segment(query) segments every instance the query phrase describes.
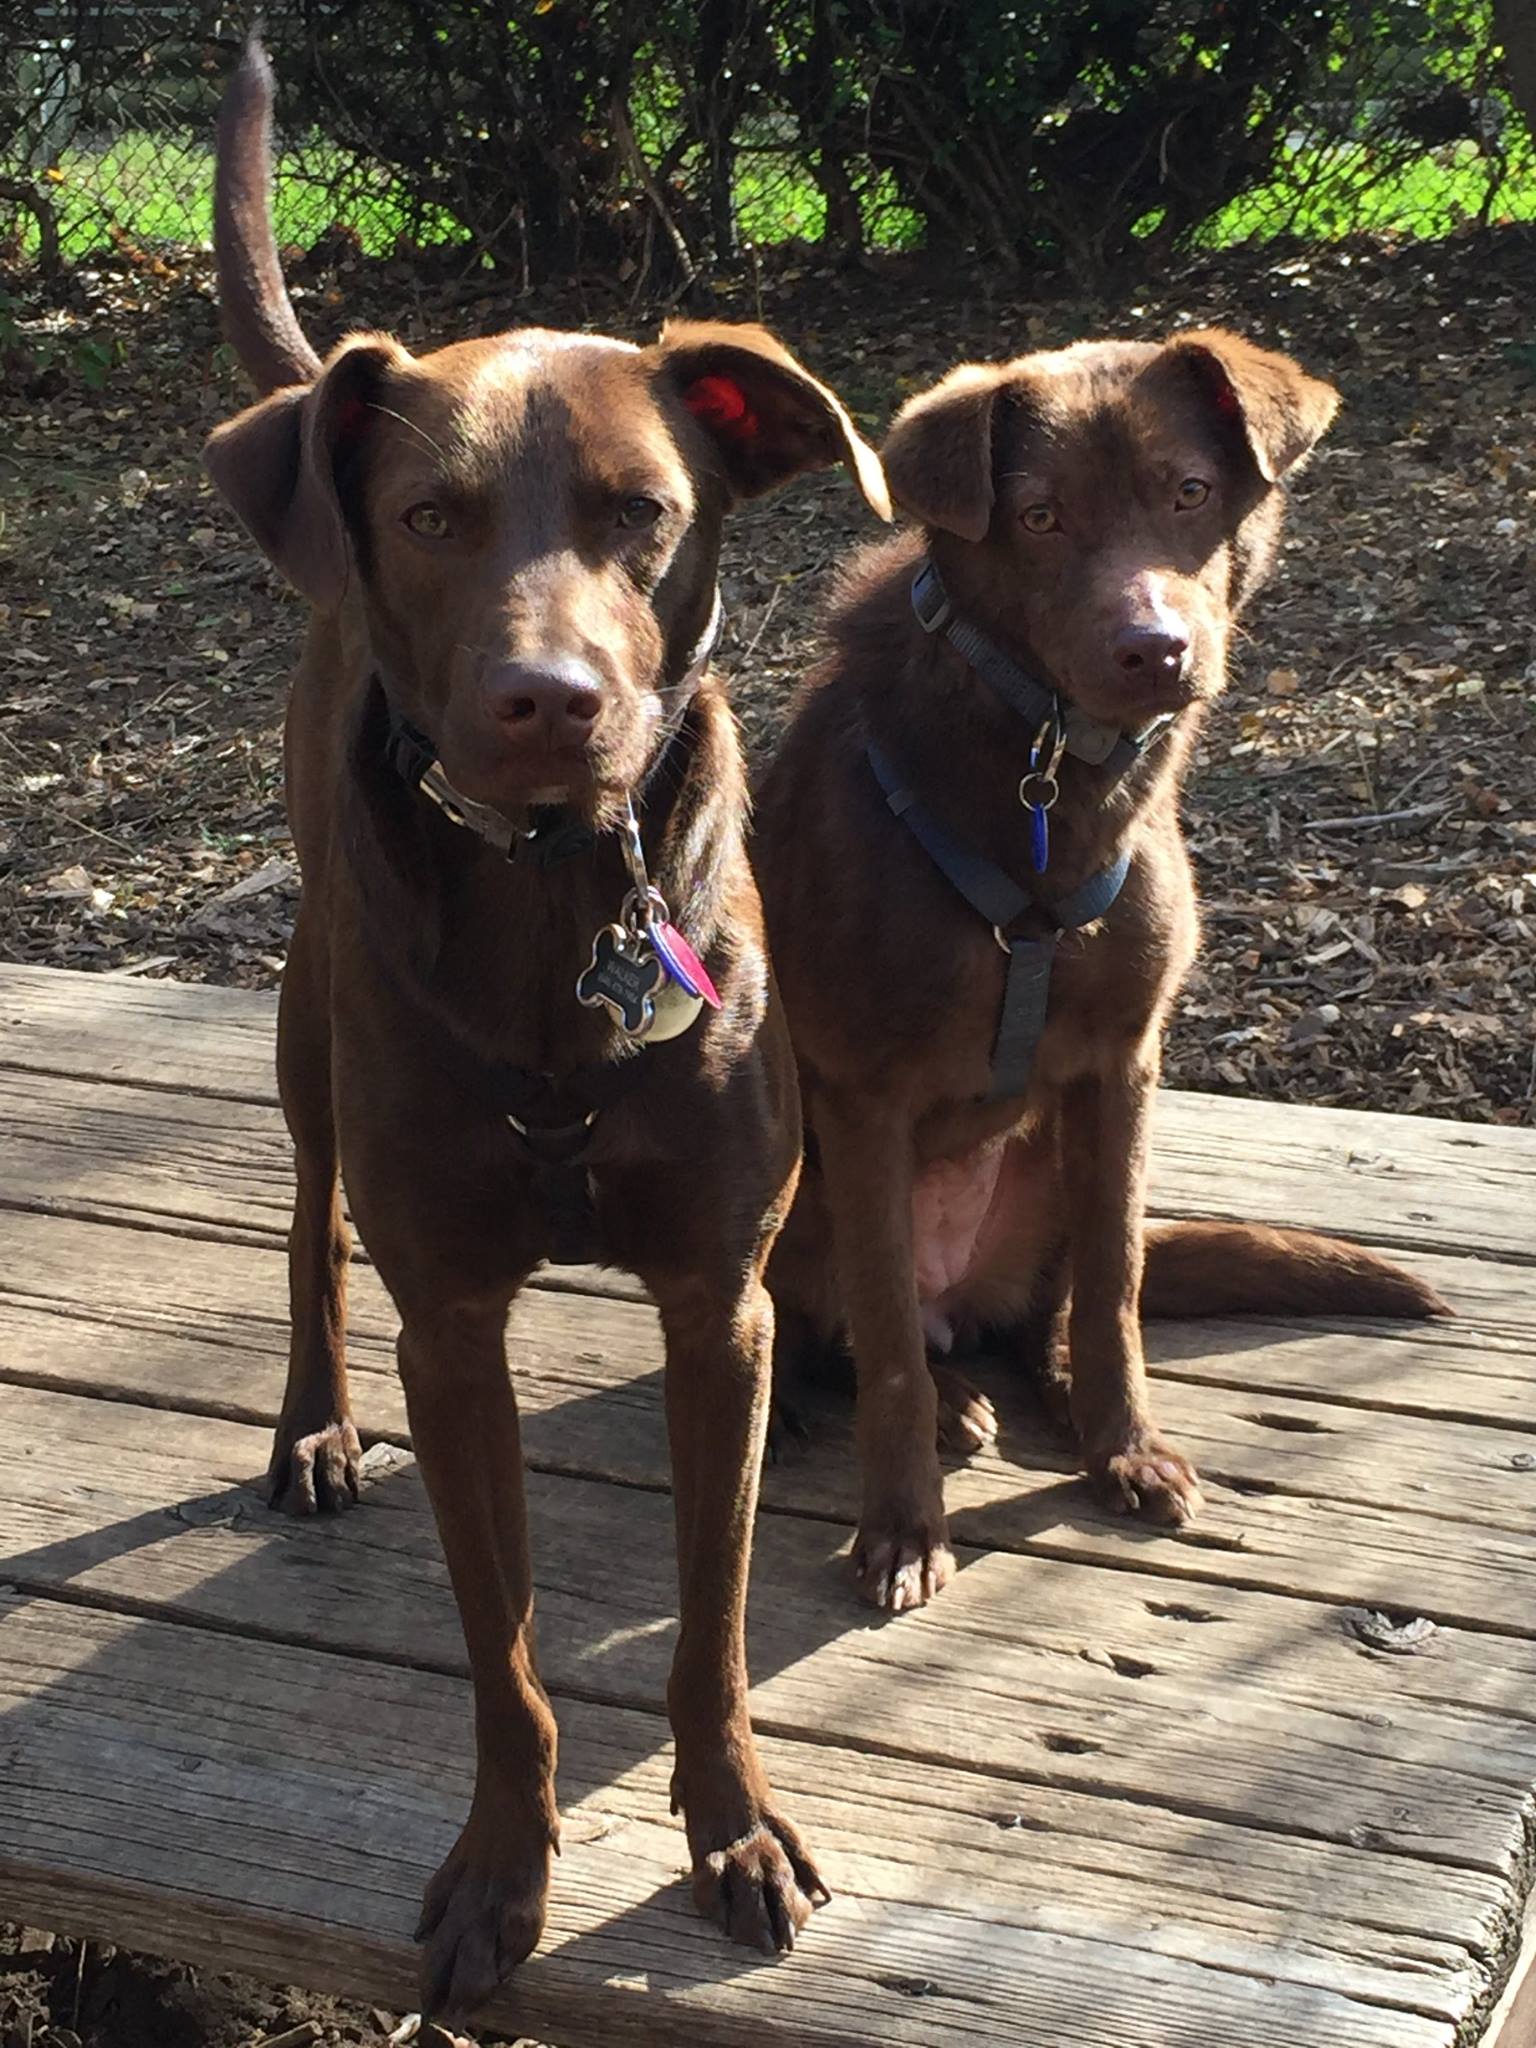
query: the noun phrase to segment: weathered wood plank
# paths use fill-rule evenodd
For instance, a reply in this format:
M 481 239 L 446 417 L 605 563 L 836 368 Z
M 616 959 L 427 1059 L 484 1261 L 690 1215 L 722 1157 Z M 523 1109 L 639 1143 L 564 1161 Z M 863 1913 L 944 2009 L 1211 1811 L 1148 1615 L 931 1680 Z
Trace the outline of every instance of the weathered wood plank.
M 168 1257 L 148 1255 L 153 1237 L 99 1226 L 12 1217 L 29 1225 L 9 1287 L 0 1291 L 0 1380 L 272 1425 L 279 1403 L 286 1343 L 282 1264 L 275 1251 L 177 1242 Z M 658 1387 L 661 1355 L 653 1316 L 576 1297 L 558 1302 L 532 1296 L 517 1309 L 511 1346 L 529 1456 L 542 1470 L 617 1478 L 628 1486 L 667 1487 L 670 1470 Z M 393 1313 L 374 1275 L 363 1270 L 353 1277 L 354 1392 L 365 1435 L 408 1442 L 404 1404 L 393 1362 Z M 799 1460 L 766 1474 L 765 1498 L 777 1510 L 854 1518 L 849 1408 L 832 1396 L 817 1412 L 815 1443 Z M 1005 1456 L 984 1460 L 982 1507 L 994 1497 L 1016 1518 L 1036 1492 L 1056 1499 L 1067 1470 L 1040 1426 L 1006 1415 Z M 1076 1515 L 1044 1523 L 1038 1539 L 1073 1554 L 1153 1572 L 1178 1545 L 1097 1513 L 1080 1489 Z M 1400 1550 L 1368 1545 L 1346 1562 L 1351 1577 L 1342 1597 L 1379 1601 L 1382 1563 L 1399 1586 Z M 1274 1519 L 1273 1503 L 1252 1499 L 1232 1503 L 1240 1531 Z M 1441 1588 L 1439 1568 L 1408 1585 L 1402 1606 L 1428 1605 Z M 1296 1532 L 1298 1562 L 1327 1550 L 1305 1518 Z M 1397 1681 L 1411 1691 L 1427 1664 L 1419 1657 L 1397 1661 Z M 1227 1560 L 1196 1548 L 1192 1567 L 1209 1558 L 1208 1578 L 1219 1579 Z M 1045 1462 L 1032 1471 L 1025 1463 L 1029 1443 L 1038 1443 Z M 1037 1537 L 1026 1528 L 1016 1538 L 1027 1554 Z M 1467 1669 L 1455 1683 L 1476 1688 L 1476 1673 Z M 1444 1539 L 1430 1536 L 1437 1568 Z M 969 1481 L 955 1476 L 951 1494 L 965 1491 Z M 1526 1666 L 1536 1688 L 1536 1652 Z
M 1536 1259 L 1536 1211 L 1531 1198 L 1536 1166 L 1536 1133 L 1509 1128 L 1166 1091 L 1160 1095 L 1154 1128 L 1151 1203 L 1158 1215 L 1244 1218 L 1278 1224 L 1300 1224 L 1382 1246 L 1486 1255 L 1526 1262 Z
M 276 1102 L 273 1058 L 276 1000 L 269 994 L 209 985 L 83 974 L 42 967 L 0 964 L 0 1057 L 5 1065 L 35 1073 L 92 1077 L 263 1104 Z
M 1155 1133 L 1152 1196 L 1157 1213 L 1297 1221 L 1386 1245 L 1536 1261 L 1536 1137 L 1529 1132 L 1358 1112 L 1283 1106 L 1182 1092 L 1163 1092 Z M 103 1078 L 128 1085 L 124 1098 L 158 1090 L 189 1091 L 247 1109 L 271 1102 L 271 998 L 243 992 L 0 967 L 0 1063 L 18 1075 L 75 1077 L 86 1091 Z M 18 1186 L 58 1203 L 57 1179 L 34 1164 L 29 1178 L 23 1150 L 15 1159 L 0 1153 L 0 1174 L 23 1169 Z M 251 1219 L 219 1214 L 218 1220 L 267 1227 L 266 1178 L 272 1166 L 263 1158 Z M 136 1105 L 97 1090 L 76 1114 L 128 1114 Z M 134 1139 L 104 1136 L 104 1154 L 133 1156 Z M 0 1124 L 8 1119 L 16 1088 L 0 1086 Z M 184 1120 L 194 1127 L 207 1121 L 194 1104 L 183 1103 Z M 211 1185 L 227 1200 L 221 1172 L 215 1166 Z
M 1332 1611 L 1303 1603 L 1256 1599 L 1215 1626 L 1180 1622 L 1166 1581 L 1093 1572 L 1060 1561 L 967 1553 L 958 1582 L 933 1609 L 885 1629 L 856 1604 L 846 1584 L 844 1529 L 772 1515 L 760 1523 L 753 1584 L 755 1711 L 777 1731 L 1047 1783 L 1091 1788 L 1190 1813 L 1512 1875 L 1525 1853 L 1521 1809 L 1536 1771 L 1528 1646 L 1446 1634 L 1437 1699 L 1404 1699 L 1393 1659 L 1360 1656 Z M 300 1525 L 266 1511 L 247 1483 L 265 1458 L 265 1433 L 238 1424 L 13 1388 L 0 1390 L 0 1424 L 12 1449 L 0 1514 L 7 1577 L 23 1587 L 458 1673 L 464 1659 L 432 1522 L 410 1461 L 398 1452 L 370 1492 L 366 1512 Z M 539 1474 L 531 1479 L 544 1672 L 553 1690 L 661 1712 L 675 1612 L 670 1501 L 662 1494 Z M 1471 1707 L 1475 1671 L 1487 1703 Z
M 55 1214 L 98 1216 L 143 1227 L 222 1227 L 268 1240 L 285 1236 L 293 1197 L 289 1145 L 279 1112 L 272 1106 L 0 1068 L 0 1183 L 6 1204 Z
M 1482 1422 L 1524 1430 L 1536 1425 L 1536 1294 L 1528 1268 L 1469 1260 L 1413 1258 L 1412 1263 L 1438 1286 L 1454 1290 L 1459 1314 L 1454 1322 L 1411 1324 L 1347 1319 L 1286 1321 L 1257 1317 L 1148 1325 L 1146 1336 L 1149 1364 L 1158 1378 L 1200 1381 L 1448 1421 Z M 1528 1330 L 1514 1320 L 1527 1314 L 1533 1319 Z
M 770 1739 L 766 1755 L 781 1791 L 837 1872 L 838 1893 L 788 1962 L 754 1965 L 697 1922 L 676 1878 L 684 1859 L 680 1830 L 666 1820 L 665 1733 L 653 1718 L 561 1701 L 565 1853 L 557 1866 L 550 1933 L 498 2012 L 511 2031 L 555 2032 L 568 2046 L 642 2040 L 757 2048 L 767 2038 L 864 2048 L 1009 2041 L 1023 2048 L 1204 2048 L 1221 2039 L 1267 2048 L 1444 2048 L 1487 1994 L 1500 1905 L 1484 1881 L 1449 1872 L 1443 1894 L 1359 1852 L 1228 1833 L 1066 1793 L 1048 1794 L 1027 1830 L 1000 1825 L 1015 1804 L 1010 1785 Z M 0 1697 L 6 1709 L 0 1861 L 7 1901 L 43 1920 L 404 2003 L 414 1965 L 408 1935 L 421 1883 L 465 1806 L 469 1745 L 466 1688 L 447 1678 L 25 1600 L 0 1601 Z M 1457 1928 L 1453 1936 L 1420 1932 L 1422 1917 Z
M 1315 1358 L 1327 1334 L 1238 1324 L 1159 1328 L 1152 1345 L 1201 1343 L 1209 1383 L 1174 1381 L 1160 1390 L 1160 1411 L 1206 1467 L 1210 1507 L 1193 1531 L 1159 1536 L 1097 1509 L 1025 1386 L 996 1369 L 987 1375 L 1005 1422 L 1002 1446 L 948 1480 L 958 1530 L 973 1543 L 1283 1590 L 1318 1599 L 1392 1605 L 1483 1626 L 1536 1633 L 1536 1468 L 1536 1367 L 1529 1356 L 1499 1352 L 1503 1421 L 1498 1429 L 1281 1396 L 1271 1386 L 1294 1347 Z M 284 1369 L 286 1312 L 282 1259 L 274 1250 L 193 1242 L 95 1225 L 13 1215 L 6 1223 L 14 1268 L 0 1292 L 0 1378 L 267 1423 L 275 1419 Z M 658 1386 L 663 1359 L 654 1312 L 636 1303 L 529 1291 L 514 1312 L 511 1346 L 530 1460 L 543 1469 L 664 1488 L 669 1468 Z M 814 1407 L 814 1452 L 768 1472 L 764 1499 L 775 1509 L 853 1520 L 856 1512 L 850 1406 L 833 1395 Z M 365 1431 L 405 1442 L 406 1418 L 393 1364 L 394 1315 L 374 1274 L 359 1268 L 353 1291 L 353 1356 L 358 1413 Z M 1338 1339 L 1368 1361 L 1372 1339 Z M 1423 1340 L 1422 1332 L 1395 1344 L 1393 1362 Z M 1449 1397 L 1475 1409 L 1478 1391 Z
M 1525 1269 L 1480 1260 L 1418 1259 L 1414 1262 L 1455 1294 L 1463 1313 L 1451 1322 L 1419 1324 L 1249 1318 L 1149 1325 L 1148 1346 L 1153 1370 L 1164 1376 L 1401 1412 L 1528 1428 L 1536 1425 L 1536 1295 Z M 268 1348 L 274 1324 L 286 1329 L 286 1288 L 279 1249 L 268 1241 L 190 1240 L 13 1210 L 0 1225 L 7 1256 L 0 1302 L 123 1327 L 141 1327 L 241 1347 L 256 1336 Z M 571 1343 L 580 1347 L 642 1345 L 647 1370 L 659 1361 L 652 1320 L 624 1307 L 583 1306 L 579 1296 L 569 1310 L 541 1311 L 540 1328 L 554 1332 L 567 1315 Z M 395 1321 L 372 1271 L 360 1267 L 353 1275 L 353 1331 L 365 1348 L 392 1346 Z
M 765 2012 L 799 2041 L 921 2043 L 1344 2042 L 1466 2041 L 1510 1958 L 1536 1738 L 1536 1648 L 1446 1626 L 1414 1658 L 1369 1651 L 1328 1602 L 1390 1605 L 1520 1637 L 1536 1633 L 1531 1439 L 1536 1310 L 1519 1265 L 1536 1258 L 1531 1136 L 1183 1097 L 1165 1099 L 1156 1197 L 1163 1212 L 1296 1219 L 1401 1246 L 1467 1311 L 1455 1326 L 1173 1325 L 1152 1333 L 1164 1414 L 1215 1479 L 1207 1519 L 1178 1539 L 1139 1531 L 1098 1514 L 1055 1445 L 1006 1391 L 1007 1446 L 949 1481 L 965 1569 L 935 1610 L 885 1630 L 851 1605 L 840 1558 L 852 1504 L 846 1407 L 819 1403 L 814 1454 L 769 1478 L 755 1598 L 756 1710 L 780 1735 L 773 1767 L 837 1860 L 864 1946 L 824 1957 L 849 1995 L 781 1994 L 782 1972 L 700 1982 L 670 1828 L 605 1796 L 619 1850 L 583 1882 L 551 1961 L 580 1963 L 545 2024 L 571 2047 L 652 2034 L 654 1999 L 614 2009 L 615 1978 L 660 1967 L 669 2040 L 761 2043 Z M 189 1619 L 222 1659 L 298 1657 L 395 1685 L 457 1687 L 462 1655 L 433 1535 L 411 1469 L 383 1464 L 366 1513 L 325 1529 L 276 1523 L 249 1496 L 281 1370 L 288 1150 L 271 1102 L 269 998 L 0 969 L 0 1204 L 10 1266 L 0 1298 L 7 1473 L 0 1539 L 40 1591 Z M 533 1294 L 519 1307 L 513 1352 L 534 1462 L 546 1662 L 561 1699 L 574 1744 L 617 1758 L 620 1724 L 642 1731 L 609 1778 L 661 1790 L 658 1714 L 674 1597 L 654 1318 L 633 1300 Z M 327 1935 L 270 1900 L 232 1923 L 167 1892 L 186 1865 L 184 1820 L 159 1841 L 163 1884 L 87 1867 L 114 1826 L 83 1808 L 72 1852 L 17 1859 L 39 1918 L 111 1910 L 110 1934 L 230 1961 L 242 1942 L 287 1976 L 295 1944 L 344 1950 L 318 1974 L 384 1996 L 404 1989 L 402 1928 L 430 1852 L 417 1843 L 393 1933 L 368 1914 Z M 388 1302 L 360 1268 L 353 1354 L 364 1421 L 403 1438 Z M 99 1726 L 29 1812 L 37 1842 L 109 1738 Z M 165 1763 L 163 1644 L 144 1665 L 144 1739 Z M 148 1793 L 113 1801 L 135 1858 L 162 1810 Z M 266 1829 L 292 1839 L 290 1787 L 266 1786 Z M 136 1633 L 137 1626 L 41 1600 L 24 1608 Z M 1266 1971 L 1280 1990 L 1261 2021 L 1249 2001 Z M 366 1811 L 388 1759 L 344 1797 Z M 60 1387 L 112 1395 L 49 1410 Z M 208 1699 L 237 1697 L 226 1660 Z M 623 1298 L 623 1278 L 573 1277 Z M 250 1634 L 303 1638 L 292 1653 Z

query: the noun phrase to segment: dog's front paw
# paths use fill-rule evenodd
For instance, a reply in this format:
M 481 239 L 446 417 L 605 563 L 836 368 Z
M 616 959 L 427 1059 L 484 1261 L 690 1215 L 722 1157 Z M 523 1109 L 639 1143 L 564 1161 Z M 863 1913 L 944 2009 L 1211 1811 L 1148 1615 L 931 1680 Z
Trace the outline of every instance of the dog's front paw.
M 938 1406 L 937 1440 L 941 1448 L 962 1457 L 973 1456 L 996 1442 L 998 1431 L 997 1417 L 992 1401 L 953 1367 L 930 1359 L 929 1369 L 935 1384 Z
M 799 1409 L 781 1395 L 776 1389 L 771 1403 L 764 1452 L 765 1462 L 770 1465 L 790 1463 L 803 1454 L 811 1443 L 811 1433 Z
M 948 1543 L 946 1521 L 940 1508 L 929 1512 L 907 1511 L 865 1516 L 855 1541 L 852 1562 L 859 1595 L 872 1605 L 898 1614 L 924 1605 L 943 1589 L 955 1572 L 955 1559 Z
M 815 1908 L 831 1898 L 795 1829 L 774 1814 L 765 1811 L 755 1829 L 720 1849 L 702 1854 L 696 1862 L 692 1881 L 693 1895 L 701 1912 L 722 1927 L 732 1940 L 768 1953 L 789 1952 Z
M 1194 1465 L 1159 1436 L 1150 1431 L 1090 1462 L 1090 1472 L 1102 1497 L 1120 1512 L 1137 1513 L 1150 1520 L 1178 1528 L 1194 1519 L 1204 1503 Z
M 544 1927 L 550 1856 L 544 1823 L 534 1821 L 520 1831 L 524 1853 L 518 1853 L 518 1835 L 500 1837 L 491 1856 L 477 1850 L 473 1819 L 426 1888 L 416 1939 L 424 1945 L 421 1967 L 421 2005 L 424 2016 L 450 2023 L 466 2020 L 489 2000 L 501 1983 L 536 1947 Z
M 344 1416 L 309 1434 L 293 1434 L 279 1427 L 266 1482 L 266 1498 L 271 1507 L 299 1516 L 343 1510 L 359 1500 L 361 1447 L 352 1419 Z

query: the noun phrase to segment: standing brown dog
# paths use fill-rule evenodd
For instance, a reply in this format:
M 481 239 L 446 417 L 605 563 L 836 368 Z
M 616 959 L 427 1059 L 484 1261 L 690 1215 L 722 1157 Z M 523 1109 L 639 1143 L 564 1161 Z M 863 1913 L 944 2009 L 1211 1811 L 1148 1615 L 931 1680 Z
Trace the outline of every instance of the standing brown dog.
M 414 357 L 386 335 L 352 336 L 322 366 L 294 322 L 268 224 L 270 73 L 252 46 L 221 117 L 217 241 L 226 326 L 264 400 L 213 435 L 206 457 L 215 482 L 265 551 L 315 607 L 286 726 L 287 795 L 305 886 L 281 998 L 278 1071 L 299 1174 L 291 1244 L 292 1352 L 271 1474 L 273 1497 L 299 1512 L 344 1507 L 357 1493 L 358 1440 L 349 1412 L 343 1345 L 348 1244 L 337 1180 L 402 1318 L 399 1358 L 415 1448 L 437 1518 L 473 1667 L 479 1769 L 468 1823 L 425 1897 L 423 2003 L 429 2014 L 467 2015 L 539 1940 L 555 1835 L 555 1723 L 537 1675 L 517 1411 L 503 1348 L 509 1303 L 541 1258 L 600 1258 L 641 1276 L 665 1326 L 682 1619 L 669 1693 L 696 1898 L 737 1940 L 786 1950 L 822 1887 L 758 1765 L 748 1714 L 744 1619 L 749 1550 L 768 1397 L 772 1315 L 762 1271 L 796 1184 L 800 1144 L 794 1071 L 743 841 L 745 795 L 736 728 L 707 666 L 718 617 L 716 568 L 722 520 L 734 500 L 843 459 L 887 518 L 880 468 L 835 399 L 760 328 L 678 325 L 648 349 L 585 335 L 523 330 Z M 709 1008 L 690 939 L 719 992 Z
M 1145 1151 L 1164 1022 L 1197 943 L 1195 892 L 1178 818 L 1178 794 L 1205 708 L 1223 687 L 1231 624 L 1275 559 L 1284 479 L 1329 425 L 1338 397 L 1288 359 L 1216 330 L 1153 345 L 1098 343 L 958 370 L 902 410 L 883 452 L 893 496 L 924 528 L 867 554 L 851 571 L 832 619 L 834 654 L 812 681 L 762 790 L 754 851 L 810 1129 L 807 1171 L 769 1270 L 783 1356 L 852 1329 L 863 1497 L 854 1568 L 866 1598 L 896 1610 L 925 1602 L 951 1574 L 935 1438 L 941 1405 L 925 1357 L 925 1333 L 943 1349 L 955 1328 L 1054 1323 L 1052 1353 L 1090 1471 L 1118 1504 L 1178 1524 L 1199 1506 L 1195 1471 L 1155 1430 L 1145 1384 L 1139 1312 L 1192 1314 L 1266 1308 L 1434 1314 L 1434 1293 L 1368 1252 L 1304 1234 L 1205 1224 L 1152 1233 L 1143 1287 Z M 948 1432 L 974 1444 L 994 1430 L 989 1407 L 938 1366 Z

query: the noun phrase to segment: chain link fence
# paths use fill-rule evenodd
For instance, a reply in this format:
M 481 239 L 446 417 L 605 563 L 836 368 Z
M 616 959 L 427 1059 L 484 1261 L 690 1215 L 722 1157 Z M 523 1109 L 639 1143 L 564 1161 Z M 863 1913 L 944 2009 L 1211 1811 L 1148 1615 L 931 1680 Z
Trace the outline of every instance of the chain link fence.
M 1511 102 L 1489 0 L 1163 0 L 715 0 L 458 0 L 272 0 L 264 28 L 280 81 L 276 225 L 290 256 L 418 254 L 511 272 L 524 284 L 591 266 L 671 292 L 757 248 L 803 241 L 841 257 L 909 247 L 1065 270 L 1095 280 L 1187 247 L 1376 234 L 1426 237 L 1536 216 L 1532 135 Z M 213 115 L 246 22 L 217 6 L 136 0 L 48 5 L 10 0 L 11 30 L 0 50 L 0 267 L 58 271 L 114 248 L 153 265 L 207 244 Z
M 242 24 L 218 7 L 116 0 L 114 5 L 30 6 L 0 62 L 0 264 L 40 263 L 47 269 L 82 261 L 115 247 L 154 259 L 206 246 L 210 236 L 213 126 L 222 85 L 237 55 Z M 285 246 L 322 253 L 328 239 L 377 256 L 404 244 L 462 241 L 464 225 L 421 199 L 411 181 L 394 173 L 350 132 L 344 100 L 338 100 L 326 119 L 285 126 L 279 136 L 278 227 Z M 270 27 L 282 56 L 307 29 L 301 16 L 277 14 Z

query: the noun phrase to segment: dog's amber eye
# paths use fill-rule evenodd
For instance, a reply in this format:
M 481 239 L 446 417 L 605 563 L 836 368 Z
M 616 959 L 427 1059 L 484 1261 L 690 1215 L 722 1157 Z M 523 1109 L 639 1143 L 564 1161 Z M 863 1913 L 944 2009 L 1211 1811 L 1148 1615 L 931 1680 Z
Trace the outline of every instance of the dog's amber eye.
M 1180 484 L 1176 496 L 1177 509 L 1196 509 L 1206 502 L 1210 494 L 1210 486 L 1203 480 L 1196 478 L 1187 478 Z
M 662 515 L 663 507 L 657 500 L 643 495 L 634 495 L 622 501 L 618 509 L 618 522 L 621 527 L 631 530 L 642 530 L 655 525 Z
M 451 530 L 445 516 L 435 504 L 422 503 L 414 506 L 405 514 L 404 521 L 409 530 L 421 537 L 435 540 L 447 537 Z
M 1041 503 L 1029 506 L 1022 514 L 1022 525 L 1032 534 L 1046 534 L 1057 530 L 1059 522 L 1053 510 L 1049 505 Z

